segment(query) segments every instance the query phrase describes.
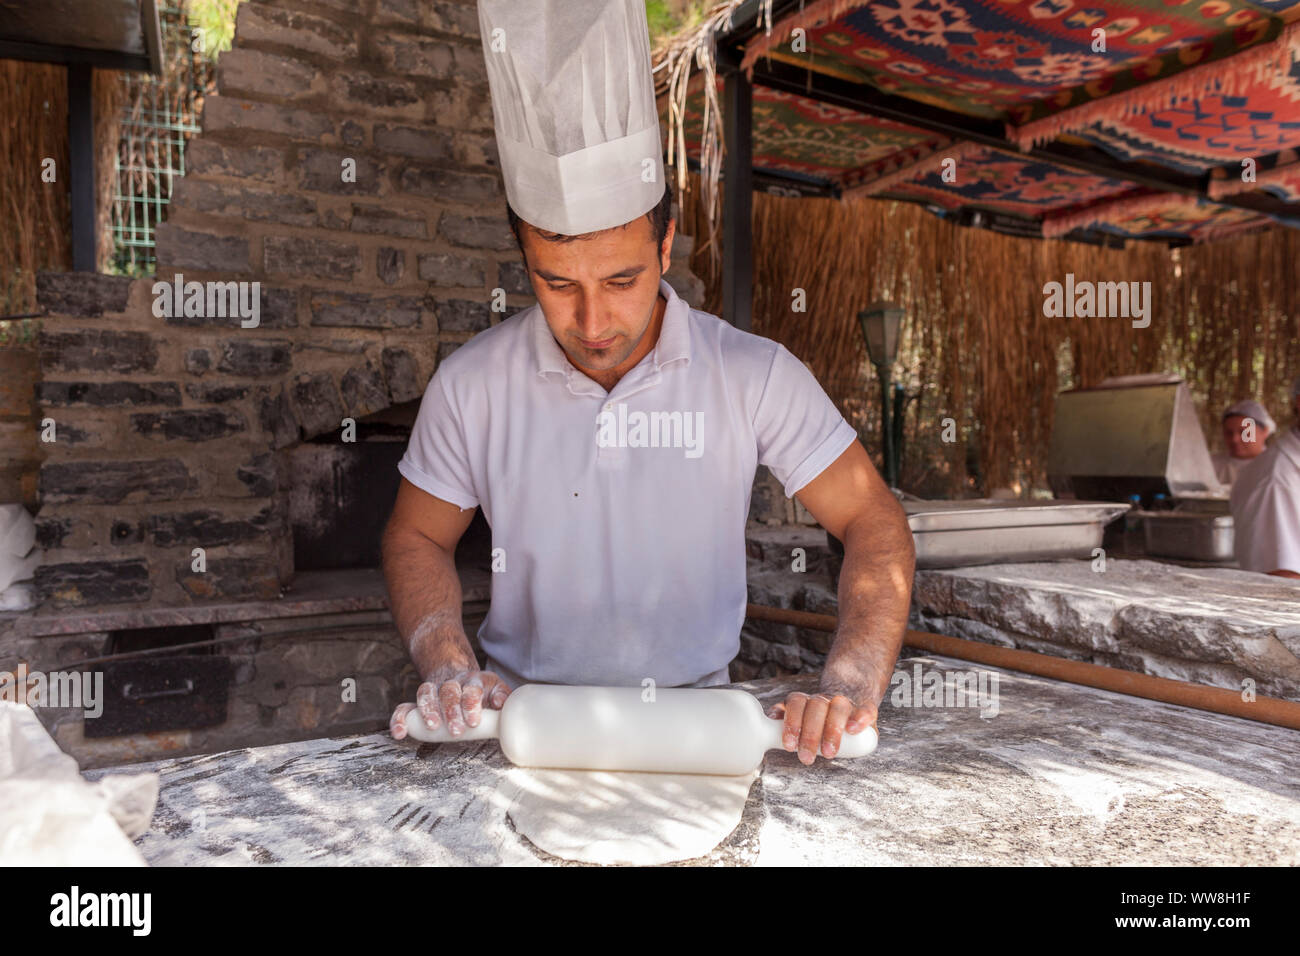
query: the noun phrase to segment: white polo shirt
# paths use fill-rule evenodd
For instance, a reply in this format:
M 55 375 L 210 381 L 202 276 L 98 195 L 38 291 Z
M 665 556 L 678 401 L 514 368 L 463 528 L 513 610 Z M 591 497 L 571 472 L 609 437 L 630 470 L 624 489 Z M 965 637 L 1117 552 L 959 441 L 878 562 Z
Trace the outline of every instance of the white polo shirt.
M 747 598 L 745 529 L 756 465 L 767 465 L 790 497 L 817 476 L 857 438 L 807 368 L 779 343 L 736 329 L 713 315 L 690 309 L 662 279 L 659 287 L 667 302 L 658 344 L 609 391 L 575 369 L 551 334 L 538 304 L 475 336 L 443 361 L 427 387 L 399 472 L 413 485 L 461 508 L 482 507 L 504 570 L 493 573 L 490 609 L 478 635 L 492 669 L 512 686 L 527 682 L 631 686 L 651 677 L 659 686 L 723 684 L 738 647 Z

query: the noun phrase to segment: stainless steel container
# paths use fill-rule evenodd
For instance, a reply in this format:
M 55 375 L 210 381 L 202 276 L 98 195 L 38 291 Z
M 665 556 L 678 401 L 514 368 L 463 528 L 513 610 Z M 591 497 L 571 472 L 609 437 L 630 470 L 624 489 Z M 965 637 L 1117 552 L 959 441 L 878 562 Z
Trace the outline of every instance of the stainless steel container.
M 1144 532 L 1146 552 L 1152 555 L 1213 563 L 1223 563 L 1234 561 L 1234 533 L 1233 520 L 1230 515 L 1176 511 L 1172 512 L 1140 512 Z
M 1125 501 L 1136 492 L 1148 506 L 1157 493 L 1176 499 L 1191 497 L 1223 497 L 1227 493 L 1217 478 L 1189 389 L 1175 376 L 1153 375 L 1108 379 L 1096 388 L 1067 391 L 1057 395 L 1047 470 L 1052 489 L 1059 495 Z
M 918 569 L 1090 557 L 1101 544 L 1105 525 L 1130 509 L 1126 504 L 1099 502 L 1029 501 L 978 499 L 959 501 L 903 501 L 915 543 Z

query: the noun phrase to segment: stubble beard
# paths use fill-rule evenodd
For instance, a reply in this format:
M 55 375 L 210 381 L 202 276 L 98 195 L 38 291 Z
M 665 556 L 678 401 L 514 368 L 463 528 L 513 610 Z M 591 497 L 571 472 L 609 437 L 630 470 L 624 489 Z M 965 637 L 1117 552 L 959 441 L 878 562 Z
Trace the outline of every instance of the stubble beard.
M 590 349 L 585 347 L 572 336 L 570 346 L 564 349 L 570 361 L 579 368 L 597 372 L 604 372 L 619 366 L 635 351 L 650 328 L 658 301 L 657 295 L 635 340 L 629 340 L 625 334 L 618 333 L 613 344 L 606 348 L 598 349 Z

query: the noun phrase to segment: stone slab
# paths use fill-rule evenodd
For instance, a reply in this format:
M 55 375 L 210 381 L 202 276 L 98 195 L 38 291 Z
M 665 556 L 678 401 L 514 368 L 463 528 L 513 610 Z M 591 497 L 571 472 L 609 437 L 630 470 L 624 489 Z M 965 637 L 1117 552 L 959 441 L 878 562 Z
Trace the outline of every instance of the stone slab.
M 303 572 L 297 574 L 284 596 L 277 600 L 153 607 L 56 610 L 29 612 L 0 612 L 0 634 L 21 638 L 138 628 L 261 620 L 326 613 L 387 609 L 387 594 L 382 571 L 378 568 Z M 490 574 L 472 569 L 461 571 L 463 599 L 466 603 L 488 600 L 490 591 Z
M 1149 560 L 1109 559 L 1101 572 L 1088 560 L 1072 560 L 918 571 L 913 590 L 914 625 L 919 629 L 1093 661 L 1168 677 L 1239 689 L 1246 678 L 1256 681 L 1258 693 L 1300 700 L 1300 582 L 1227 568 L 1191 568 Z
M 939 865 L 1300 865 L 1300 732 L 990 668 L 998 677 L 998 713 L 988 718 L 969 708 L 882 706 L 880 749 L 864 760 L 803 768 L 792 755 L 770 751 L 737 829 L 711 855 L 688 862 L 704 865 L 934 864 Z M 429 746 L 372 733 L 132 765 L 161 773 L 162 789 L 151 828 L 135 842 L 151 865 L 529 865 L 562 863 L 532 846 L 510 825 L 500 787 L 509 766 L 495 741 Z M 737 684 L 769 703 L 796 689 L 812 689 L 814 676 Z M 971 666 L 942 656 L 900 661 L 901 669 L 934 668 L 947 679 Z

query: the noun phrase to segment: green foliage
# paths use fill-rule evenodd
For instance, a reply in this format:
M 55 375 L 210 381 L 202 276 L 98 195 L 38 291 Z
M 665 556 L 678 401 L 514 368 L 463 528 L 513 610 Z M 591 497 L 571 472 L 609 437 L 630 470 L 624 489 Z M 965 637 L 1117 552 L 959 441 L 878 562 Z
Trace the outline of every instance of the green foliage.
M 678 23 L 670 10 L 666 0 L 646 0 L 646 12 L 650 35 L 653 42 L 663 35 L 674 32 Z
M 0 315 L 25 314 L 36 310 L 31 300 L 33 288 L 32 275 L 14 267 L 6 275 L 0 276 Z M 34 348 L 40 328 L 40 318 L 0 319 L 0 349 L 15 348 Z
M 20 320 L 0 320 L 0 349 L 17 348 L 21 349 L 34 348 L 40 329 L 40 319 L 22 319 Z
M 222 51 L 230 49 L 234 35 L 237 7 L 242 0 L 189 0 L 186 4 L 187 19 L 191 28 L 199 30 L 203 39 L 202 50 L 203 54 L 215 61 Z
M 652 48 L 663 37 L 672 35 L 687 27 L 698 24 L 703 17 L 704 13 L 716 5 L 717 0 L 646 0 L 646 11 Z
M 120 276 L 127 276 L 133 278 L 141 278 L 150 276 L 154 274 L 153 269 L 144 262 L 132 260 L 128 261 L 116 257 L 102 270 L 104 274 Z

